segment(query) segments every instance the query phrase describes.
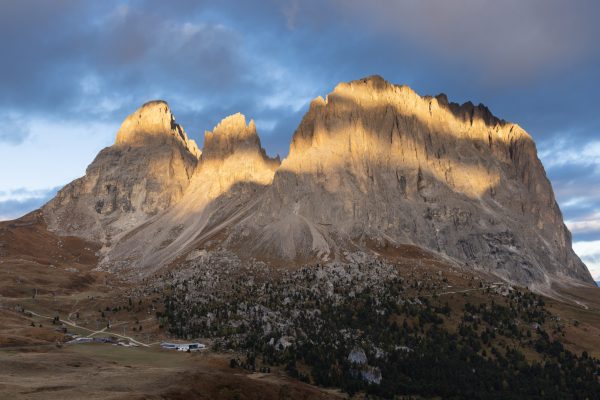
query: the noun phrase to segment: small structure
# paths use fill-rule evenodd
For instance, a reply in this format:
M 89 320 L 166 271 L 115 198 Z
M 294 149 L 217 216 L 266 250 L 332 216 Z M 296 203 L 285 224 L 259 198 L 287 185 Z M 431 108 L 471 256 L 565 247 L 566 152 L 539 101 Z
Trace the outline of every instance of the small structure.
M 127 347 L 139 347 L 138 345 L 130 341 L 124 341 L 120 340 L 122 341 L 116 341 L 118 342 L 113 344 L 113 345 Z
M 111 336 L 112 337 L 95 337 L 93 338 L 95 343 L 106 343 L 113 344 L 117 342 L 116 338 Z
M 88 337 L 77 337 L 72 340 L 67 342 L 69 344 L 90 343 L 94 342 L 94 338 Z
M 188 351 L 193 352 L 202 350 L 206 348 L 206 345 L 197 342 L 189 343 L 174 343 L 165 342 L 161 343 L 161 348 L 167 349 L 187 352 Z

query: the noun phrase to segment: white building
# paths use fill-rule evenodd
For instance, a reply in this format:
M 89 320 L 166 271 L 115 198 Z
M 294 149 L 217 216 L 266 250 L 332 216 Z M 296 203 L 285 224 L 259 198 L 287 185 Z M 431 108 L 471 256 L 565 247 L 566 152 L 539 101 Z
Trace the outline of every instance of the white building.
M 191 343 L 172 343 L 164 342 L 160 344 L 162 348 L 175 350 L 180 351 L 186 351 L 184 352 L 190 351 L 190 352 L 194 351 L 198 351 L 202 350 L 206 348 L 206 345 L 197 342 Z

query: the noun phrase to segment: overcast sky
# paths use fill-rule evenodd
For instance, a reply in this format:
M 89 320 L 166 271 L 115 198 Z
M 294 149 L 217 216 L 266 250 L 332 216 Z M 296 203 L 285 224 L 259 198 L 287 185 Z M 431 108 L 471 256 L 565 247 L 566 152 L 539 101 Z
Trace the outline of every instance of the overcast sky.
M 82 174 L 100 149 L 111 144 L 121 121 L 143 103 L 156 98 L 168 101 L 178 121 L 200 145 L 203 134 L 225 116 L 238 111 L 255 120 L 267 152 L 286 156 L 290 138 L 311 98 L 326 94 L 338 83 L 377 73 L 393 83 L 407 84 L 421 94 L 447 93 L 451 101 L 485 103 L 497 116 L 520 124 L 533 136 L 580 254 L 596 278 L 600 279 L 600 46 L 600 1 L 511 0 L 406 0 L 402 1 L 312 0 L 216 1 L 169 0 L 94 1 L 66 0 L 1 0 L 0 19 L 0 219 L 14 218 L 43 204 L 60 187 Z

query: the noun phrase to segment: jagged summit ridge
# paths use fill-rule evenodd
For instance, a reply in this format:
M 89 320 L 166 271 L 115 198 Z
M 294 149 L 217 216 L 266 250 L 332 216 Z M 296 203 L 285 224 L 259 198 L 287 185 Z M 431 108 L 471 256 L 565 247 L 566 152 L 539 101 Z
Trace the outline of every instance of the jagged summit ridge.
M 492 126 L 498 124 L 506 124 L 507 122 L 493 115 L 487 106 L 481 103 L 477 105 L 470 101 L 461 104 L 449 101 L 448 96 L 444 93 L 440 93 L 436 96 L 420 95 L 407 85 L 397 85 L 389 82 L 379 75 L 374 75 L 348 82 L 342 82 L 335 87 L 331 94 L 348 92 L 348 90 L 355 93 L 357 97 L 366 96 L 376 97 L 391 92 L 393 97 L 401 97 L 406 96 L 410 98 L 417 98 L 431 103 L 435 99 L 439 107 L 445 107 L 457 117 L 464 119 L 482 119 L 487 124 Z M 317 103 L 323 102 L 323 98 L 318 96 Z M 327 104 L 327 98 L 323 103 Z
M 123 265 L 149 273 L 194 250 L 217 248 L 231 250 L 243 258 L 257 258 L 276 264 L 346 261 L 356 250 L 377 258 L 389 255 L 402 244 L 417 245 L 472 268 L 484 269 L 503 279 L 546 291 L 556 280 L 592 281 L 588 270 L 571 249 L 571 239 L 531 137 L 517 125 L 498 119 L 484 105 L 450 103 L 445 95 L 421 96 L 407 86 L 390 84 L 378 75 L 337 85 L 326 97 L 314 99 L 293 136 L 288 156 L 281 162 L 268 157 L 262 146 L 254 123 L 238 113 L 225 118 L 211 131 L 206 132 L 202 155 L 199 160 L 188 149 L 165 102 L 150 102 L 132 115 L 119 133 L 116 145 L 107 152 L 115 155 L 110 164 L 124 181 L 116 185 L 130 188 L 125 199 L 154 198 L 136 187 L 158 188 L 158 192 L 177 194 L 149 211 L 146 200 L 122 211 L 146 209 L 144 218 L 127 219 L 128 214 L 112 212 L 127 201 L 111 201 L 108 210 L 103 205 L 93 217 L 120 234 L 106 249 L 103 265 L 110 269 Z M 160 167 L 170 171 L 157 186 L 129 153 L 135 147 L 179 155 Z M 93 208 L 92 200 L 102 199 L 106 181 L 102 152 L 82 180 L 95 183 L 72 198 L 90 196 L 84 208 Z M 171 174 L 173 159 L 193 160 L 177 174 Z M 58 194 L 53 211 L 59 214 L 66 194 Z M 186 176 L 176 187 L 165 191 L 173 176 Z M 123 178 L 123 167 L 135 166 L 135 173 Z M 81 228 L 73 225 L 68 233 L 86 236 Z
M 244 115 L 240 113 L 236 113 L 225 118 L 214 127 L 213 131 L 206 131 L 201 160 L 196 175 L 203 178 L 194 177 L 203 180 L 203 185 L 210 184 L 210 189 L 205 188 L 215 197 L 224 193 L 235 184 L 241 182 L 252 182 L 267 186 L 271 183 L 275 171 L 280 165 L 279 158 L 269 158 L 262 146 L 253 119 L 248 124 Z
M 234 136 L 242 139 L 248 137 L 257 136 L 256 126 L 252 118 L 249 123 L 246 123 L 246 117 L 242 113 L 238 112 L 222 119 L 214 128 L 212 132 L 216 135 L 223 136 Z

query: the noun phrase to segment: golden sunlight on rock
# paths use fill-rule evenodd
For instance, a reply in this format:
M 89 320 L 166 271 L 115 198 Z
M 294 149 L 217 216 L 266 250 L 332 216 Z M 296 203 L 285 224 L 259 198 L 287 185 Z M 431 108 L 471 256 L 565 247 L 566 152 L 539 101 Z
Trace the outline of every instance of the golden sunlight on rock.
M 76 235 L 89 240 L 98 241 L 109 247 L 122 235 L 175 204 L 184 196 L 199 161 L 200 153 L 194 141 L 188 139 L 182 127 L 177 124 L 166 102 L 162 101 L 153 101 L 143 105 L 123 122 L 114 145 L 102 150 L 86 171 L 86 175 L 65 186 L 43 209 L 47 223 L 52 230 L 65 235 Z
M 213 199 L 228 192 L 233 185 L 240 182 L 249 182 L 261 185 L 269 185 L 272 181 L 275 171 L 280 163 L 278 158 L 274 159 L 269 158 L 260 143 L 257 133 L 255 124 L 252 119 L 247 125 L 244 115 L 237 113 L 222 120 L 213 130 L 205 132 L 204 149 L 201 166 L 194 181 L 197 185 L 205 185 L 199 192 L 206 193 L 208 199 Z M 191 190 L 195 190 L 193 185 Z
M 194 250 L 216 246 L 247 258 L 258 258 L 274 264 L 344 261 L 357 251 L 379 254 L 380 249 L 392 249 L 405 244 L 417 245 L 467 265 L 476 265 L 506 280 L 547 289 L 558 277 L 591 280 L 586 268 L 571 250 L 571 239 L 530 136 L 518 126 L 498 119 L 483 105 L 450 103 L 445 95 L 422 97 L 406 86 L 393 85 L 376 76 L 338 85 L 326 98 L 315 98 L 293 136 L 288 157 L 283 162 L 267 157 L 253 123 L 238 113 L 225 118 L 210 132 L 206 132 L 202 156 L 175 121 L 165 102 L 150 102 L 126 119 L 119 131 L 115 145 L 101 152 L 84 177 L 67 186 L 43 210 L 50 227 L 56 231 L 103 240 L 102 267 L 112 270 L 125 268 L 132 273 L 146 275 Z

